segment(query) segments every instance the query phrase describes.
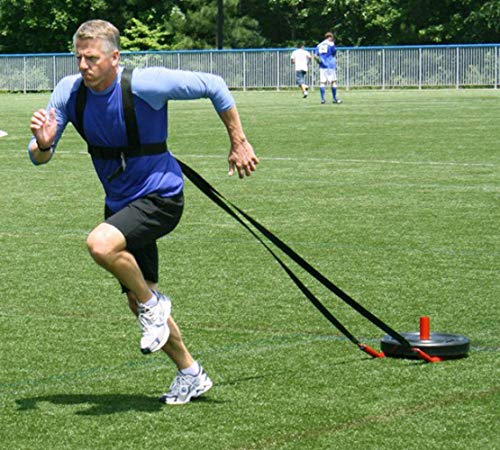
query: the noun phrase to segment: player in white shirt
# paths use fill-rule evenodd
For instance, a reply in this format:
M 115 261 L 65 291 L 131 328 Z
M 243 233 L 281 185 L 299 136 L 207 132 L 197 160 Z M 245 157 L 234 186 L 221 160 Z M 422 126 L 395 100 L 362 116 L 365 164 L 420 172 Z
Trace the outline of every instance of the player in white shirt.
M 304 45 L 302 45 L 291 53 L 291 63 L 295 64 L 296 80 L 297 85 L 299 86 L 303 94 L 303 98 L 307 98 L 308 94 L 308 87 L 305 81 L 305 77 L 308 71 L 308 66 L 311 59 L 311 55 L 308 51 L 304 49 Z

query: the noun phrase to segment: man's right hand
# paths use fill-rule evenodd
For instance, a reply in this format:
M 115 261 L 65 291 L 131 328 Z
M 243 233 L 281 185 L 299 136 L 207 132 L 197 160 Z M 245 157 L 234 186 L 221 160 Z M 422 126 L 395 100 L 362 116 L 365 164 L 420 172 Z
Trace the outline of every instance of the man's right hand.
M 40 109 L 34 112 L 31 118 L 30 127 L 32 133 L 35 138 L 38 148 L 49 148 L 53 145 L 57 131 L 57 122 L 54 108 L 51 108 L 48 114 L 45 109 Z

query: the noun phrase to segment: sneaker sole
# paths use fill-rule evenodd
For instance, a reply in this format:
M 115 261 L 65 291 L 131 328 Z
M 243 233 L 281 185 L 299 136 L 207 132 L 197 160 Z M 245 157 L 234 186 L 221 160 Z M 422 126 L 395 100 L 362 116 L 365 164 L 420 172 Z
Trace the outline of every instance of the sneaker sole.
M 170 334 L 170 330 L 167 324 L 167 331 L 165 335 L 161 341 L 159 341 L 158 345 L 154 347 L 145 348 L 141 348 L 140 350 L 142 354 L 147 355 L 155 352 L 160 350 L 166 343 L 168 340 Z
M 140 348 L 141 353 L 145 355 L 147 355 L 155 352 L 160 350 L 166 343 L 167 342 L 170 335 L 170 330 L 167 323 L 166 322 L 167 331 L 164 337 L 159 342 L 156 346 L 152 347 L 142 348 Z M 168 297 L 164 297 L 163 295 L 160 301 L 166 301 L 162 299 L 167 299 L 168 303 L 169 305 L 168 309 L 167 310 L 168 314 L 167 317 L 167 321 L 171 313 L 171 301 L 166 298 Z

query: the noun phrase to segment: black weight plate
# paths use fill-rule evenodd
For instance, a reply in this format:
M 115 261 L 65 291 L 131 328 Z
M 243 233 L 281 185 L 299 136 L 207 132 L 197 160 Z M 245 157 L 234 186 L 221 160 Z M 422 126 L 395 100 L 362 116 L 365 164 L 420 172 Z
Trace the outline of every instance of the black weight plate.
M 466 355 L 469 350 L 470 344 L 470 340 L 466 337 L 462 335 L 441 333 L 430 333 L 430 339 L 421 341 L 419 332 L 409 332 L 407 333 L 400 333 L 412 346 L 420 349 L 430 355 L 445 358 L 458 358 Z M 412 358 L 418 357 L 416 354 L 388 335 L 385 335 L 381 341 L 381 349 L 386 356 Z

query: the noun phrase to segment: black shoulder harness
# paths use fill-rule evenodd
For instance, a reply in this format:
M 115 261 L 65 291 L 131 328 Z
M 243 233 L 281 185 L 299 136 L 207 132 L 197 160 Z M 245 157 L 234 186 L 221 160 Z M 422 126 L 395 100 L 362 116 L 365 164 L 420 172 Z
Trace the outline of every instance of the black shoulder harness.
M 128 157 L 133 157 L 157 154 L 162 153 L 167 151 L 166 142 L 147 144 L 140 144 L 139 135 L 133 100 L 131 85 L 132 68 L 125 68 L 122 73 L 121 80 L 122 104 L 125 121 L 128 145 L 125 147 L 104 147 L 89 145 L 84 132 L 84 112 L 87 96 L 87 89 L 82 81 L 77 92 L 76 105 L 76 122 L 75 127 L 83 139 L 87 142 L 88 150 L 92 157 L 100 159 L 112 159 L 121 160 L 121 164 L 116 172 L 111 175 L 108 179 L 110 181 L 122 173 L 126 167 L 126 161 Z

